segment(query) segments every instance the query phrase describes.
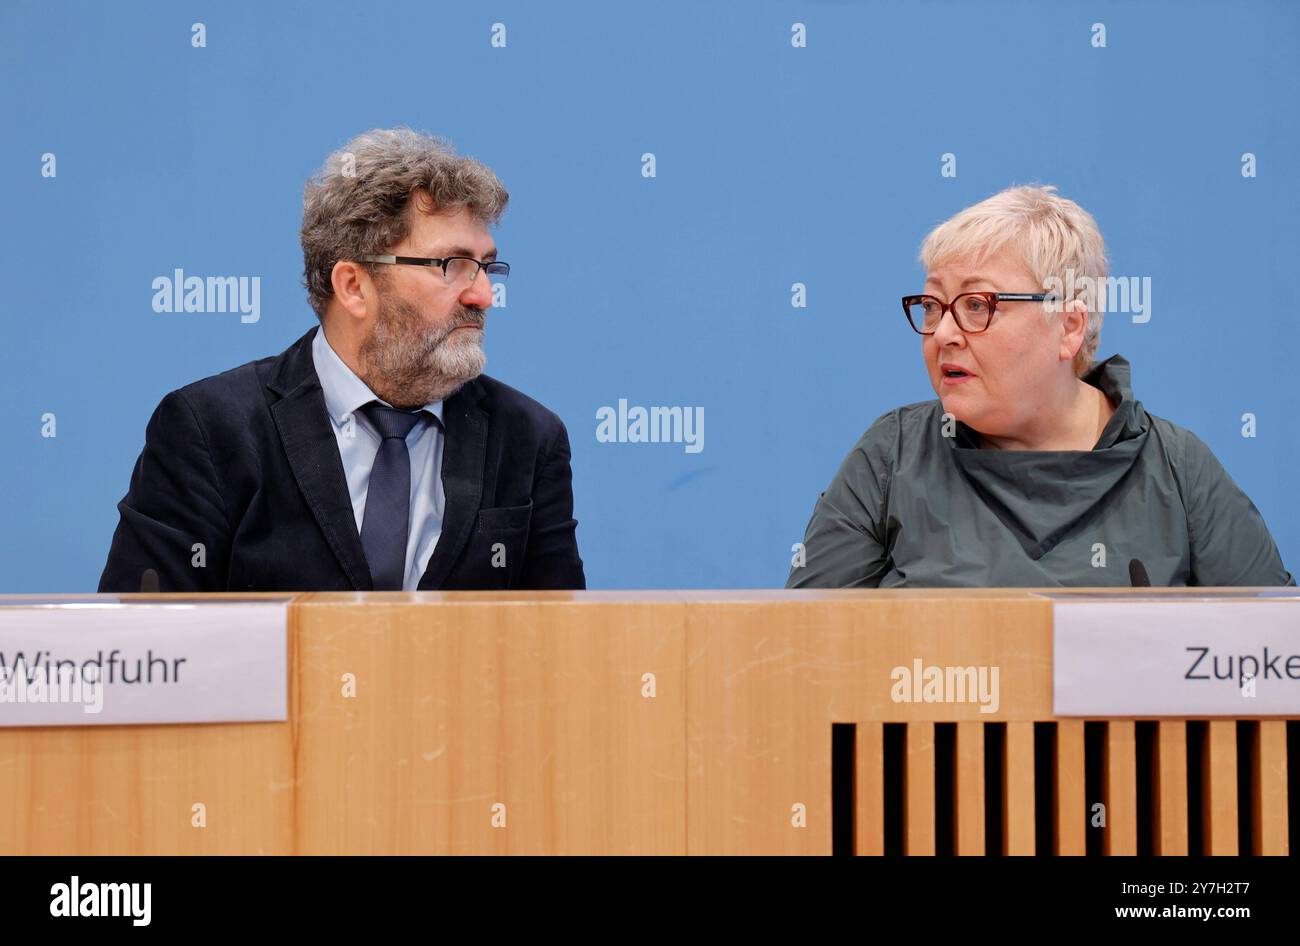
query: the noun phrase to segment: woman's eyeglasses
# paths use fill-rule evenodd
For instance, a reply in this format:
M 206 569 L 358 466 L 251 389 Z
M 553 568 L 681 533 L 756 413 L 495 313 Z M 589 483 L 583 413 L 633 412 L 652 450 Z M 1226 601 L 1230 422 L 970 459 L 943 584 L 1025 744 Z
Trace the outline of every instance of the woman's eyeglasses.
M 968 334 L 976 334 L 985 331 L 989 325 L 999 302 L 1026 301 L 1043 302 L 1049 298 L 1049 294 L 1032 293 L 969 292 L 958 295 L 948 304 L 932 295 L 915 295 L 902 297 L 902 304 L 909 323 L 916 332 L 923 335 L 933 335 L 945 313 L 951 310 L 959 329 Z

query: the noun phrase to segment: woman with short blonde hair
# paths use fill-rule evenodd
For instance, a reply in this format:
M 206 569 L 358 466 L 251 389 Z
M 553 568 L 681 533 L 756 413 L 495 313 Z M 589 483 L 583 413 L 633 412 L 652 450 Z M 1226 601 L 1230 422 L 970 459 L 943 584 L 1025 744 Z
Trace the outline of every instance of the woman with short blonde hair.
M 1117 354 L 1096 363 L 1107 270 L 1104 242 L 1093 216 L 1049 187 L 1023 186 L 1008 189 L 961 211 L 926 236 L 919 255 L 927 277 L 922 292 L 901 297 L 906 321 L 920 337 L 923 360 L 938 399 L 898 407 L 879 417 L 853 447 L 817 503 L 787 587 L 1223 585 L 1295 585 L 1258 510 L 1196 434 L 1148 413 L 1132 394 L 1129 362 Z

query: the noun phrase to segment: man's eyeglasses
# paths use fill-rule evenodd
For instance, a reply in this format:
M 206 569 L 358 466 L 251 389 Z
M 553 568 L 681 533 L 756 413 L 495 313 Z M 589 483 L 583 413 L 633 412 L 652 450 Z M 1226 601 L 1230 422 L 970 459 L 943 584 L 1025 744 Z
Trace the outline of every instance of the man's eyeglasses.
M 974 334 L 985 331 L 989 325 L 999 302 L 1024 301 L 1043 302 L 1049 298 L 1049 294 L 1031 293 L 968 292 L 958 295 L 948 304 L 931 295 L 914 295 L 902 297 L 902 304 L 909 323 L 916 332 L 923 335 L 933 335 L 946 312 L 951 310 L 958 327 L 963 333 Z
M 444 280 L 449 285 L 465 287 L 473 284 L 482 268 L 491 282 L 505 282 L 510 272 L 510 264 L 499 260 L 481 261 L 470 257 L 454 256 L 443 258 L 430 258 L 389 255 L 365 255 L 359 260 L 363 262 L 386 264 L 420 265 L 442 268 Z

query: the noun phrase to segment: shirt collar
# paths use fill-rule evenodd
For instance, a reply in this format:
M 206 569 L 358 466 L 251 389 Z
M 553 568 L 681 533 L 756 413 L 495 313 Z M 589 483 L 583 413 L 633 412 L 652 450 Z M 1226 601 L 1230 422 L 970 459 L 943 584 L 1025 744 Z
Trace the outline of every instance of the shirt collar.
M 317 328 L 312 344 L 312 355 L 314 364 L 322 389 L 327 410 L 335 423 L 341 426 L 362 407 L 375 400 L 390 406 L 386 401 L 377 397 L 371 390 L 347 365 L 337 354 L 328 342 L 322 325 Z M 443 419 L 443 400 L 424 405 L 423 409 L 434 415 L 441 426 Z
M 1116 409 L 1104 429 L 1094 450 L 1106 449 L 1113 446 L 1118 442 L 1138 436 L 1148 428 L 1149 422 L 1140 402 L 1134 398 L 1131 382 L 1131 366 L 1128 360 L 1118 353 L 1103 361 L 1094 362 L 1088 371 L 1082 376 L 1082 380 L 1100 390 L 1110 398 Z

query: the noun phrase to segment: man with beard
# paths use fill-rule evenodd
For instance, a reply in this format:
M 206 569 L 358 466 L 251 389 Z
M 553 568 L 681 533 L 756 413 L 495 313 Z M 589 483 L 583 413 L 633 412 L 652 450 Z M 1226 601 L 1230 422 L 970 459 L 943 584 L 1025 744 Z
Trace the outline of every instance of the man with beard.
M 284 352 L 190 384 L 165 396 L 151 418 L 99 585 L 100 592 L 502 589 L 582 589 L 586 584 L 576 542 L 569 443 L 564 423 L 544 406 L 485 374 L 482 338 L 495 282 L 509 275 L 488 230 L 503 214 L 509 196 L 492 170 L 425 135 L 401 129 L 368 131 L 334 154 L 305 188 L 302 236 L 308 297 L 320 322 Z

